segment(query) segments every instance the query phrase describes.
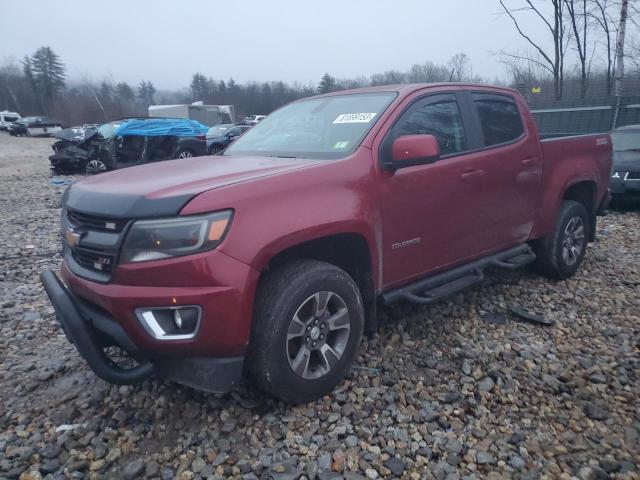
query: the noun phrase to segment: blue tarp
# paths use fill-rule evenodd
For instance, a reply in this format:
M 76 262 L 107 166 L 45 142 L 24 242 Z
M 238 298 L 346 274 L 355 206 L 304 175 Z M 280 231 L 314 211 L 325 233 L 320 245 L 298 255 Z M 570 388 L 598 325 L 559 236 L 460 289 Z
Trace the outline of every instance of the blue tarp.
M 185 137 L 201 135 L 207 135 L 208 127 L 194 120 L 184 119 L 169 119 L 160 118 L 156 119 L 148 119 L 140 120 L 134 119 L 126 121 L 116 130 L 115 135 L 120 136 L 134 135 L 145 136 L 172 136 Z

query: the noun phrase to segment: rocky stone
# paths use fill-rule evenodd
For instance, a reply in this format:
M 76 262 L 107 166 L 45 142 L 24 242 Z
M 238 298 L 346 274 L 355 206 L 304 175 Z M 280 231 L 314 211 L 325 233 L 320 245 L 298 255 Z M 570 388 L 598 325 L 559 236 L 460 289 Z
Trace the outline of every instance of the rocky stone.
M 402 460 L 398 458 L 392 457 L 384 462 L 384 466 L 388 468 L 394 475 L 398 476 L 402 475 L 405 470 L 405 465 Z
M 584 263 L 573 277 L 556 283 L 526 272 L 487 272 L 486 284 L 425 308 L 400 303 L 378 308 L 379 327 L 372 336 L 364 336 L 352 370 L 338 387 L 318 401 L 292 406 L 271 399 L 246 384 L 224 396 L 203 393 L 154 377 L 137 386 L 111 386 L 97 378 L 64 335 L 37 276 L 44 269 L 59 269 L 59 225 L 61 198 L 66 187 L 54 183 L 80 180 L 80 175 L 50 177 L 47 161 L 53 139 L 14 138 L 0 132 L 0 202 L 3 214 L 0 238 L 4 253 L 0 263 L 0 409 L 3 418 L 0 436 L 0 478 L 26 477 L 36 470 L 47 480 L 96 478 L 121 479 L 128 467 L 150 479 L 266 479 L 281 476 L 357 480 L 368 478 L 444 479 L 545 478 L 637 478 L 639 449 L 638 317 L 640 216 L 637 207 L 598 218 L 597 242 L 590 243 Z M 510 312 L 514 306 L 554 321 L 552 328 L 513 320 L 496 325 L 483 321 L 485 312 Z
M 524 459 L 518 455 L 513 455 L 509 460 L 509 465 L 513 468 L 517 470 L 523 469 L 526 465 L 526 463 Z
M 493 380 L 489 377 L 484 377 L 483 379 L 478 382 L 478 388 L 480 392 L 489 392 L 493 389 L 495 384 Z
M 145 465 L 142 459 L 136 459 L 127 463 L 122 472 L 122 477 L 126 480 L 132 480 L 137 478 L 141 476 L 145 469 Z
M 584 406 L 584 412 L 586 416 L 593 420 L 601 421 L 609 419 L 609 413 L 602 408 L 592 403 L 589 403 Z
M 488 452 L 481 451 L 477 453 L 476 458 L 476 462 L 480 465 L 490 464 L 494 464 L 496 461 L 495 457 L 490 453 Z

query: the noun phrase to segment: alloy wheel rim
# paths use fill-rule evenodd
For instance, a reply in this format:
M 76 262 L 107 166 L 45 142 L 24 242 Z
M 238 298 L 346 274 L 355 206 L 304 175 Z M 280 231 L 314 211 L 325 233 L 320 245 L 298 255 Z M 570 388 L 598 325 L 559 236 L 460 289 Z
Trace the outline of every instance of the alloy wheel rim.
M 567 224 L 564 231 L 562 245 L 562 253 L 563 259 L 567 265 L 574 265 L 578 260 L 584 246 L 584 223 L 582 218 L 576 216 L 571 218 Z
M 349 340 L 350 330 L 350 316 L 345 302 L 341 296 L 334 292 L 326 291 L 320 291 L 309 297 L 300 305 L 291 319 L 288 327 L 286 344 L 287 356 L 291 369 L 299 376 L 307 380 L 317 379 L 329 373 L 343 356 Z
M 86 169 L 86 173 L 92 175 L 90 174 L 95 174 L 104 172 L 108 169 L 106 169 L 106 165 L 102 162 L 98 160 L 92 160 L 87 164 Z
M 188 158 L 192 157 L 192 155 L 191 153 L 187 151 L 182 151 L 178 156 L 178 158 Z

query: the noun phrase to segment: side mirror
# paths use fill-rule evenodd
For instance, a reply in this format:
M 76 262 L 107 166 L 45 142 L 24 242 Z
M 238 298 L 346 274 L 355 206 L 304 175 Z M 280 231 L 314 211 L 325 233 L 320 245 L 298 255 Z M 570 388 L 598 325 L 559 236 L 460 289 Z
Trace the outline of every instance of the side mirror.
M 410 166 L 431 163 L 439 159 L 440 155 L 440 148 L 437 140 L 434 135 L 419 134 L 403 136 L 396 138 L 392 146 L 391 159 L 392 161 L 390 167 L 394 169 Z

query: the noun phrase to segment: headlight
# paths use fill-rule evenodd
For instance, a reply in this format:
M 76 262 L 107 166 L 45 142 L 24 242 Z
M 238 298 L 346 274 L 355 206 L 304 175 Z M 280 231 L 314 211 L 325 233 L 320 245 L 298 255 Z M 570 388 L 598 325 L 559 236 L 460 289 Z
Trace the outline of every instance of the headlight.
M 162 259 L 196 253 L 212 249 L 219 245 L 227 232 L 233 213 L 231 209 L 206 215 L 190 216 L 159 220 L 146 220 L 136 221 L 132 226 L 125 239 L 122 254 L 122 262 L 138 262 Z

